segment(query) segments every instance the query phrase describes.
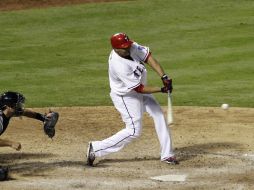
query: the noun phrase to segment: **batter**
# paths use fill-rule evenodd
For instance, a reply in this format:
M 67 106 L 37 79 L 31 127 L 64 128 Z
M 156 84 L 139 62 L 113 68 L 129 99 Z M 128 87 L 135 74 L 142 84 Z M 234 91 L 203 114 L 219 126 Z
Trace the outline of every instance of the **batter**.
M 162 92 L 163 93 L 172 92 L 172 80 L 168 78 L 160 64 L 153 58 L 148 47 L 142 46 L 135 42 L 129 39 L 125 33 L 116 33 L 111 38 L 111 44 L 113 49 L 110 54 L 108 61 L 109 65 L 109 78 L 111 91 L 110 96 L 115 107 L 119 111 L 126 126 L 121 131 L 110 137 L 101 141 L 93 141 L 88 143 L 87 158 L 87 165 L 92 166 L 96 157 L 101 157 L 120 150 L 129 143 L 141 135 L 142 127 L 142 119 L 144 112 L 148 112 L 151 117 L 153 118 L 157 135 L 161 146 L 161 161 L 171 164 L 178 164 L 173 152 L 171 136 L 162 110 L 160 106 L 152 95 L 152 93 Z M 147 64 L 152 67 L 155 72 L 160 76 L 164 85 L 163 88 L 151 86 L 147 86 L 146 82 L 147 78 L 147 71 L 145 67 Z

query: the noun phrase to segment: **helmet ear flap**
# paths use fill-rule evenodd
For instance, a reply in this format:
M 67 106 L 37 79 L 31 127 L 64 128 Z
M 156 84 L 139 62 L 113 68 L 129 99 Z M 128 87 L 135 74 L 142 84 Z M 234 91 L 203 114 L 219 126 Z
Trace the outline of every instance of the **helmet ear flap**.
M 18 93 L 17 92 L 18 100 L 15 106 L 15 115 L 18 116 L 22 115 L 24 111 L 24 108 L 25 98 L 22 94 Z

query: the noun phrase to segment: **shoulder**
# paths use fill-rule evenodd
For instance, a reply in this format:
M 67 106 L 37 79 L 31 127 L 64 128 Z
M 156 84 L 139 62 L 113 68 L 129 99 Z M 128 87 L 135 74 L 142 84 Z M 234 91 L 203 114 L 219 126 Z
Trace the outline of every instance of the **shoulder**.
M 132 45 L 131 49 L 130 50 L 131 57 L 136 60 L 140 62 L 146 62 L 146 60 L 150 53 L 149 47 L 140 45 L 138 43 L 134 42 Z
M 131 51 L 134 52 L 136 52 L 149 51 L 149 47 L 142 45 L 141 45 L 136 42 L 134 42 L 131 47 Z

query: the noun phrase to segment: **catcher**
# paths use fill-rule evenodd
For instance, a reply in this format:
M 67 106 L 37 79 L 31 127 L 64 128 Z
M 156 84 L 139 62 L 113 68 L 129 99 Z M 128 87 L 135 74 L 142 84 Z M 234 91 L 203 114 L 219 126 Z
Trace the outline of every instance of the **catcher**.
M 48 111 L 50 112 L 44 115 L 24 108 L 25 98 L 21 93 L 8 91 L 0 95 L 0 136 L 4 133 L 8 126 L 9 122 L 12 117 L 17 117 L 24 116 L 42 121 L 43 123 L 43 128 L 45 133 L 49 138 L 53 138 L 55 134 L 55 126 L 58 120 L 59 114 L 56 112 Z M 8 146 L 18 151 L 21 149 L 21 144 L 18 142 L 13 141 L 9 140 L 0 139 L 0 147 L 4 147 Z

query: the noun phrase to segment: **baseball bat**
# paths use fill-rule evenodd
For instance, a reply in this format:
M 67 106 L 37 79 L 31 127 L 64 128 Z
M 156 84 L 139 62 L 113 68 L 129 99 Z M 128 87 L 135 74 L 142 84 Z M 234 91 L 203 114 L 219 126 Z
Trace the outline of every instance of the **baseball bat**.
M 168 100 L 167 115 L 167 124 L 169 125 L 173 124 L 173 114 L 172 103 L 172 99 L 171 94 L 168 90 Z

